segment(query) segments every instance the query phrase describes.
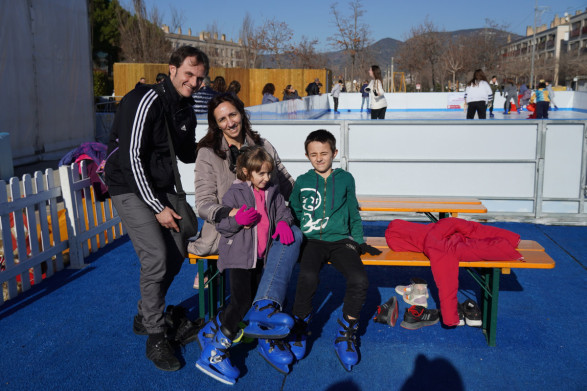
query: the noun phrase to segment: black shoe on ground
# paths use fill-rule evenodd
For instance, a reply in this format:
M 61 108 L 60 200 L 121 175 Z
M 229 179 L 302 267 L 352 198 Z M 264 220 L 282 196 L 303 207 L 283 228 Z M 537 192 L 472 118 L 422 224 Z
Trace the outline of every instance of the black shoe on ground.
M 146 345 L 146 355 L 154 364 L 157 368 L 166 371 L 178 371 L 181 367 L 181 363 L 175 355 L 174 351 L 168 340 L 165 338 L 163 333 L 158 334 L 153 334 L 149 335 Z
M 422 327 L 429 326 L 433 325 L 439 322 L 440 316 L 439 310 L 435 309 L 428 309 L 422 306 L 412 305 L 411 307 L 407 308 L 404 314 L 403 320 L 400 325 L 402 327 L 407 329 L 414 330 L 418 329 Z
M 475 327 L 482 327 L 482 315 L 481 311 L 476 302 L 470 299 L 468 299 L 461 304 L 462 310 L 465 316 L 465 321 L 468 326 Z
M 186 345 L 196 340 L 197 340 L 197 335 L 200 330 L 205 324 L 204 319 L 199 318 L 194 322 L 186 318 L 179 326 L 175 332 L 174 341 L 182 345 Z
M 167 332 L 169 339 L 182 345 L 186 345 L 196 340 L 197 338 L 197 334 L 201 328 L 205 325 L 205 321 L 200 318 L 193 322 L 187 318 L 186 309 L 180 306 L 169 305 L 165 313 L 165 322 L 168 327 Z
M 134 334 L 139 335 L 147 335 L 148 333 L 145 327 L 142 322 L 143 318 L 141 315 L 137 314 L 134 318 L 133 323 L 133 330 Z
M 458 326 L 464 326 L 465 324 L 465 317 L 462 305 L 457 303 L 457 306 L 459 318 L 459 322 Z

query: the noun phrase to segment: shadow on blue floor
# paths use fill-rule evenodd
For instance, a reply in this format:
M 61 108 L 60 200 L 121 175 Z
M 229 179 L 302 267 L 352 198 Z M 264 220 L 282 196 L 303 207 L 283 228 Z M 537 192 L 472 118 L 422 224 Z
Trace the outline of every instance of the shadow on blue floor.
M 467 326 L 449 329 L 436 325 L 412 331 L 376 323 L 371 320 L 378 305 L 395 295 L 394 286 L 407 283 L 412 276 L 423 277 L 431 283 L 430 307 L 438 307 L 438 297 L 429 268 L 367 267 L 370 286 L 359 329 L 361 360 L 350 372 L 345 371 L 336 358 L 333 345 L 337 319 L 341 314 L 344 280 L 332 267 L 326 266 L 321 273 L 321 285 L 316 295 L 315 307 L 316 313 L 310 325 L 309 350 L 306 358 L 294 365 L 290 374 L 284 375 L 271 368 L 258 353 L 255 342 L 235 346 L 232 350 L 232 359 L 242 373 L 233 390 L 444 390 L 537 389 L 541 390 L 584 389 L 587 378 L 585 367 L 585 308 L 587 293 L 587 227 L 544 226 L 518 223 L 493 224 L 518 233 L 524 238 L 540 242 L 557 263 L 554 270 L 517 270 L 501 278 L 496 348 L 488 347 L 481 330 Z M 134 390 L 157 389 L 190 390 L 198 389 L 223 390 L 227 387 L 200 373 L 194 365 L 201 352 L 195 342 L 180 350 L 185 365 L 180 371 L 169 373 L 158 371 L 144 355 L 146 337 L 133 335 L 131 327 L 138 297 L 139 262 L 128 239 L 121 239 L 87 259 L 89 265 L 82 270 L 64 270 L 0 307 L 1 389 L 20 390 L 42 389 L 47 390 Z M 192 287 L 196 267 L 186 262 L 168 294 L 168 304 L 181 304 L 189 308 L 191 318 L 197 315 L 197 292 Z M 480 291 L 469 275 L 461 270 L 459 300 L 478 297 Z M 365 223 L 366 236 L 382 236 L 387 223 Z M 295 289 L 295 276 L 291 281 L 288 294 L 291 306 Z M 400 298 L 400 315 L 408 307 Z

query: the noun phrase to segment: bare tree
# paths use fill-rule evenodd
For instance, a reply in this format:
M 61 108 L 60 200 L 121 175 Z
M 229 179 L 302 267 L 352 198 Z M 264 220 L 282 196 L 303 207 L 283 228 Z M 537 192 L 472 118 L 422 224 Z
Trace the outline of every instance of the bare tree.
M 399 68 L 405 70 L 407 74 L 407 80 L 412 84 L 422 83 L 422 72 L 424 67 L 424 63 L 420 53 L 417 48 L 417 43 L 415 40 L 407 39 L 400 47 L 396 56 L 397 64 Z
M 322 54 L 317 53 L 316 48 L 318 41 L 317 39 L 310 39 L 302 35 L 300 42 L 292 48 L 291 53 L 292 60 L 291 63 L 293 67 L 305 69 L 320 68 L 325 67 L 326 59 Z
M 444 49 L 443 48 L 443 41 L 440 36 L 438 29 L 427 17 L 422 25 L 420 25 L 411 29 L 411 36 L 410 40 L 414 40 L 413 44 L 423 60 L 427 62 L 430 70 L 430 84 L 432 89 L 434 89 L 437 80 L 436 75 L 436 69 Z
M 161 28 L 161 19 L 158 11 L 154 7 L 149 16 L 142 0 L 133 0 L 134 16 L 122 9 L 119 9 L 118 16 L 120 33 L 121 51 L 121 56 L 124 61 L 133 62 L 141 62 L 145 63 L 152 62 L 166 62 L 171 52 L 171 44 L 167 41 Z
M 206 31 L 210 34 L 212 38 L 216 38 L 217 39 L 220 34 L 220 32 L 219 25 L 217 20 L 215 20 L 211 23 L 207 24 Z
M 170 28 L 172 32 L 176 32 L 185 22 L 185 14 L 179 12 L 175 7 L 170 5 L 171 18 L 170 27 Z
M 282 55 L 291 51 L 292 47 L 290 43 L 294 32 L 291 30 L 286 22 L 279 21 L 274 18 L 266 20 L 262 28 L 263 34 L 259 33 L 259 38 L 265 39 L 260 48 L 269 53 L 273 54 L 277 67 L 277 68 L 281 68 L 282 59 Z
M 452 77 L 452 84 L 454 89 L 456 90 L 457 82 L 457 75 L 458 75 L 465 70 L 468 46 L 468 42 L 466 38 L 460 37 L 462 38 L 452 39 L 447 43 L 445 51 L 442 56 L 442 64 L 444 68 Z
M 350 15 L 346 16 L 342 15 L 338 8 L 338 3 L 335 3 L 330 6 L 336 29 L 336 34 L 328 38 L 332 46 L 344 51 L 350 57 L 351 63 L 351 79 L 356 78 L 356 64 L 357 56 L 360 56 L 371 43 L 370 32 L 367 24 L 362 23 L 361 19 L 365 12 L 360 0 L 354 0 L 349 3 L 350 11 Z
M 244 64 L 244 68 L 249 68 L 255 64 L 256 56 L 256 52 L 253 51 L 255 29 L 253 20 L 248 11 L 244 17 L 242 23 L 239 33 L 240 40 L 243 47 Z

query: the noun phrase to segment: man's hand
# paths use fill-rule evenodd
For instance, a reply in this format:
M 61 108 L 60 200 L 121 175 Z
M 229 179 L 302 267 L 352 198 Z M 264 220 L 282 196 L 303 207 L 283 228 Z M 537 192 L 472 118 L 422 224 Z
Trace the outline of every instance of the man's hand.
M 176 232 L 180 231 L 179 227 L 176 222 L 176 219 L 181 219 L 183 218 L 179 215 L 172 209 L 166 206 L 161 212 L 155 215 L 158 221 L 162 226 L 166 228 L 175 230 Z

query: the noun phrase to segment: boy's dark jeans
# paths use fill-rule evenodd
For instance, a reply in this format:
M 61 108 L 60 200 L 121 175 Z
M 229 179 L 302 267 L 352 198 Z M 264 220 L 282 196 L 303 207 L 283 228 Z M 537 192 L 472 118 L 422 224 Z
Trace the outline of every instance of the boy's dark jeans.
M 319 284 L 319 274 L 322 266 L 329 261 L 338 271 L 342 273 L 346 281 L 346 290 L 343 302 L 343 313 L 357 319 L 365 302 L 369 283 L 365 269 L 358 252 L 358 244 L 349 240 L 344 240 L 333 242 L 309 239 L 302 247 L 301 263 L 296 292 L 293 314 L 303 319 L 312 312 L 313 308 L 312 304 L 313 298 Z

